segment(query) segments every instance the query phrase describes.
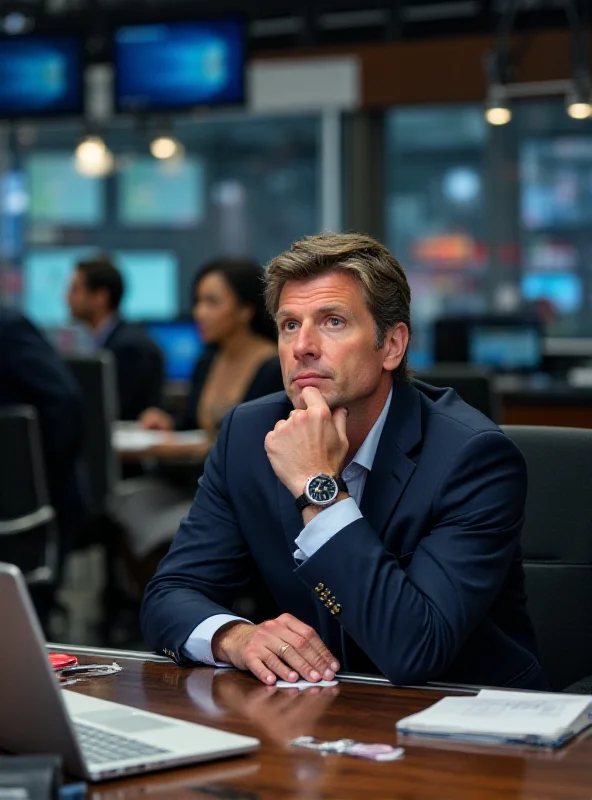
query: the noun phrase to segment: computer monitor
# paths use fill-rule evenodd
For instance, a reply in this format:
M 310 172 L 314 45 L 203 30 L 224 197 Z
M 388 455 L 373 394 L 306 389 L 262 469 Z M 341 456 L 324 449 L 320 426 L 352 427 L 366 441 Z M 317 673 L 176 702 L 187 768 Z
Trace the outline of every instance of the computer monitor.
M 0 118 L 10 118 L 82 114 L 84 110 L 83 93 L 83 49 L 80 37 L 72 35 L 48 35 L 44 36 L 0 36 Z
M 521 282 L 521 288 L 524 299 L 530 302 L 544 301 L 550 304 L 557 314 L 573 314 L 580 310 L 583 300 L 584 293 L 581 278 L 572 272 L 549 273 L 545 272 L 536 273 L 532 272 L 524 275 Z
M 542 364 L 543 336 L 541 323 L 536 318 L 513 315 L 490 315 L 443 317 L 437 320 L 434 329 L 434 351 L 436 363 L 469 363 L 488 367 L 498 372 L 531 372 L 539 370 Z
M 245 23 L 235 19 L 222 20 L 170 22 L 119 27 L 115 32 L 115 104 L 118 110 L 130 112 L 242 103 L 244 99 L 245 71 Z
M 146 323 L 146 330 L 163 352 L 165 360 L 165 375 L 168 380 L 189 380 L 193 372 L 197 360 L 203 349 L 203 344 L 192 319 L 186 320 L 174 320 L 166 322 L 152 322 Z
M 204 219 L 206 208 L 205 172 L 203 160 L 193 157 L 185 157 L 180 164 L 168 164 L 150 157 L 135 157 L 123 166 L 117 177 L 117 201 L 119 223 L 132 227 L 167 227 L 186 228 L 197 225 Z
M 151 250 L 147 251 L 114 251 L 111 256 L 124 277 L 125 291 L 120 312 L 129 321 L 166 320 L 178 317 L 178 266 L 175 254 L 170 251 Z M 28 251 L 23 266 L 24 311 L 36 322 L 43 327 L 60 327 L 66 325 L 70 319 L 66 296 L 71 275 L 78 261 L 97 254 L 96 248 L 54 248 Z
M 25 169 L 29 199 L 28 216 L 33 223 L 49 224 L 64 227 L 97 227 L 103 224 L 105 213 L 105 185 L 104 181 L 82 175 L 76 170 L 71 152 L 55 152 L 47 151 L 34 153 L 26 158 Z
M 488 366 L 497 371 L 507 372 L 522 371 L 534 371 L 540 368 L 542 357 L 542 346 L 539 326 L 535 324 L 511 325 L 486 325 L 476 324 L 469 329 L 469 363 Z

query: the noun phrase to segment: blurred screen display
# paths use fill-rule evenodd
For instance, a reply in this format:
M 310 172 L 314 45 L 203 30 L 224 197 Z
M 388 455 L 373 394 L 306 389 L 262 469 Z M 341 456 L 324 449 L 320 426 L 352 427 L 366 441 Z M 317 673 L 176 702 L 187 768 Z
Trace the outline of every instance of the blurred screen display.
M 541 361 L 541 341 L 540 332 L 537 326 L 486 326 L 476 325 L 470 327 L 468 344 L 469 362 L 476 364 L 486 365 L 496 369 L 512 371 L 525 369 L 534 370 L 539 368 Z
M 146 110 L 164 108 L 183 108 L 202 105 L 243 103 L 244 97 L 244 78 L 245 60 L 243 23 L 237 20 L 177 22 L 122 27 L 115 32 L 115 70 L 116 104 L 121 111 Z
M 121 307 L 122 316 L 129 321 L 172 319 L 178 315 L 178 268 L 176 256 L 170 251 L 116 251 L 112 254 L 114 262 L 121 272 L 125 283 L 125 291 Z M 78 260 L 97 254 L 95 248 L 57 248 L 53 249 L 31 251 L 25 256 L 23 270 L 24 311 L 32 320 L 45 327 L 65 326 L 71 318 L 66 299 L 70 278 Z
M 148 333 L 160 348 L 164 355 L 165 363 L 166 378 L 170 380 L 189 380 L 193 372 L 197 360 L 202 351 L 203 346 L 194 322 L 190 320 L 148 323 L 146 327 Z
M 574 313 L 580 309 L 583 297 L 582 283 L 580 277 L 572 273 L 528 273 L 522 277 L 522 294 L 525 300 L 532 302 L 544 301 L 552 305 L 556 312 L 564 314 Z
M 569 228 L 592 224 L 592 141 L 588 138 L 565 138 L 548 141 L 527 141 L 521 146 L 520 153 L 521 217 L 523 226 L 530 230 Z
M 183 227 L 196 224 L 202 219 L 204 211 L 204 186 L 203 163 L 200 159 L 186 158 L 177 163 L 160 162 L 152 158 L 147 157 L 135 160 L 125 166 L 118 179 L 118 196 L 119 216 L 122 224 L 130 226 L 156 225 L 176 227 Z
M 5 118 L 42 115 L 80 114 L 83 110 L 82 51 L 80 39 L 74 36 L 15 37 L 0 37 L 0 116 Z
M 94 227 L 103 223 L 105 202 L 104 197 L 104 181 L 83 176 L 76 171 L 71 153 L 38 153 L 29 157 L 26 162 L 27 187 L 29 196 L 29 217 L 32 222 L 48 223 L 64 226 L 81 226 Z

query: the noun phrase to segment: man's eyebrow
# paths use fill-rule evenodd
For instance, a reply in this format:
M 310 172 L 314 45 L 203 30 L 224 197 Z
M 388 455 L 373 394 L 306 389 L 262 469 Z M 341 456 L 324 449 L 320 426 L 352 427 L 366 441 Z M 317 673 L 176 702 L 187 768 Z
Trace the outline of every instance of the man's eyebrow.
M 315 314 L 322 314 L 338 312 L 353 315 L 353 313 L 347 305 L 340 303 L 332 303 L 320 307 L 316 310 Z M 276 318 L 281 318 L 293 316 L 293 312 L 287 309 L 277 311 Z

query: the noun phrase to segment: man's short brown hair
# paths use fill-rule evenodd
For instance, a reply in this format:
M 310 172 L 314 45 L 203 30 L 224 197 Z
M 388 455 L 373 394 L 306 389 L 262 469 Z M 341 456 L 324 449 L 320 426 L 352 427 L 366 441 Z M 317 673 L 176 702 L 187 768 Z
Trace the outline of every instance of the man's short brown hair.
M 410 288 L 405 274 L 400 264 L 384 246 L 369 236 L 355 233 L 322 233 L 294 242 L 289 250 L 272 259 L 267 268 L 265 294 L 268 311 L 275 319 L 278 309 L 282 289 L 288 280 L 306 280 L 331 271 L 343 271 L 355 278 L 361 286 L 366 304 L 374 320 L 377 348 L 383 346 L 387 331 L 398 323 L 404 323 L 411 334 L 410 311 Z M 409 380 L 409 375 L 406 353 L 393 376 L 399 380 Z

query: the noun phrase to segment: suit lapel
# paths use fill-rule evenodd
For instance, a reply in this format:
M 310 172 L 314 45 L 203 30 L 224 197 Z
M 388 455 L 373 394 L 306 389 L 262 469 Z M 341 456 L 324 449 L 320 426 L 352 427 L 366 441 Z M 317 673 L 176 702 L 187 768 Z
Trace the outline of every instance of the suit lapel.
M 408 455 L 420 442 L 422 437 L 420 395 L 416 388 L 408 384 L 399 385 L 394 384 L 391 403 L 376 453 L 372 469 L 368 475 L 360 507 L 362 514 L 377 533 L 382 535 L 415 469 L 415 463 Z M 277 479 L 279 512 L 286 541 L 291 553 L 296 549 L 294 542 L 303 527 L 302 517 L 296 508 L 292 493 Z M 287 405 L 286 417 L 290 409 Z
M 376 453 L 372 468 L 367 478 L 361 502 L 360 509 L 364 517 L 374 530 L 382 537 L 386 527 L 415 469 L 415 462 L 407 455 L 420 443 L 422 434 L 420 396 L 419 391 L 409 384 L 398 385 L 394 383 L 391 403 Z

